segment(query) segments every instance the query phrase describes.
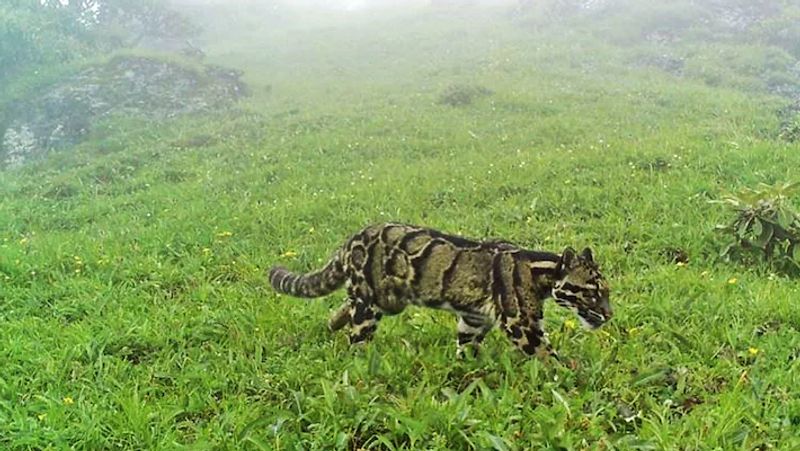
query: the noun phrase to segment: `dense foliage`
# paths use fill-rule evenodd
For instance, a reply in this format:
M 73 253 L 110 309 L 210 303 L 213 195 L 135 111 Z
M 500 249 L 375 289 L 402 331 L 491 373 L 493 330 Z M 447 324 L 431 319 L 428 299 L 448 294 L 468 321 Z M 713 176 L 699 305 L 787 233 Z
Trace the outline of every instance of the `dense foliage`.
M 736 194 L 728 194 L 714 203 L 721 203 L 731 208 L 736 214 L 731 224 L 718 227 L 726 233 L 731 241 L 722 252 L 722 256 L 731 256 L 741 252 L 755 252 L 766 260 L 778 259 L 781 264 L 791 264 L 791 269 L 796 270 L 800 265 L 800 218 L 790 205 L 790 198 L 797 193 L 800 183 L 784 183 L 773 186 L 763 184 L 756 188 L 747 188 Z
M 164 2 L 156 0 L 131 1 L 125 0 L 85 0 L 65 2 L 60 0 L 41 1 L 37 0 L 6 0 L 0 6 L 0 81 L 6 80 L 15 75 L 20 75 L 31 68 L 68 62 L 98 52 L 134 45 L 146 36 L 150 38 L 187 36 L 197 30 L 181 16 L 163 6 Z
M 85 28 L 69 14 L 63 14 L 56 9 L 46 7 L 33 0 L 12 0 L 0 4 L 0 81 L 6 80 L 13 75 L 22 73 L 31 66 L 63 62 L 82 54 L 88 49 L 85 34 Z

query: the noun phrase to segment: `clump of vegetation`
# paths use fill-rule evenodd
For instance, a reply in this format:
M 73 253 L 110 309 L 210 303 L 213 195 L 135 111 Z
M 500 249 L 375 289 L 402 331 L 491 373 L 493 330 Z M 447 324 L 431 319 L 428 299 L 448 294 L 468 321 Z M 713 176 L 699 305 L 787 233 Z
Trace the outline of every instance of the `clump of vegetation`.
M 735 219 L 728 225 L 718 226 L 718 229 L 728 234 L 733 240 L 723 249 L 722 256 L 731 257 L 738 254 L 755 252 L 761 254 L 765 260 L 778 259 L 789 262 L 800 269 L 800 217 L 787 202 L 788 197 L 800 189 L 800 182 L 770 185 L 762 184 L 757 188 L 741 190 L 738 194 L 729 194 L 717 201 L 712 201 L 730 206 L 736 213 Z
M 654 67 L 675 76 L 680 76 L 684 74 L 685 64 L 685 58 L 681 56 L 676 56 L 668 54 L 659 54 L 647 53 L 633 60 L 635 65 L 645 67 Z
M 472 104 L 475 99 L 493 94 L 491 90 L 482 86 L 474 85 L 465 85 L 458 84 L 447 87 L 440 96 L 438 102 L 440 104 L 455 107 L 464 106 Z
M 209 134 L 200 134 L 192 136 L 184 137 L 176 140 L 171 143 L 172 147 L 179 149 L 201 148 L 208 147 L 217 143 L 218 142 L 217 138 Z
M 800 113 L 796 113 L 794 117 L 787 119 L 782 122 L 779 134 L 780 139 L 792 143 L 800 141 Z
M 657 157 L 650 160 L 646 160 L 640 161 L 635 164 L 635 167 L 641 170 L 653 172 L 663 172 L 672 169 L 672 165 L 670 161 L 662 157 Z

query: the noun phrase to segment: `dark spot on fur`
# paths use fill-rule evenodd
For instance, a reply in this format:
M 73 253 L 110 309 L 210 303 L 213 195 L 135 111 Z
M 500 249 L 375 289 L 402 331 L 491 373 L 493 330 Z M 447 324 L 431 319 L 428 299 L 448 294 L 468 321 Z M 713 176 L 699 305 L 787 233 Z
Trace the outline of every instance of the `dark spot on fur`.
M 350 342 L 351 344 L 363 342 L 371 338 L 377 327 L 374 323 L 361 329 L 359 333 L 350 336 Z
M 525 344 L 522 348 L 523 351 L 528 354 L 534 354 L 536 350 L 536 346 L 534 343 L 528 342 L 530 343 Z
M 474 334 L 470 333 L 460 332 L 457 334 L 457 338 L 458 344 L 464 344 L 472 341 L 474 336 Z
M 355 326 L 362 323 L 366 320 L 372 317 L 372 313 L 366 306 L 363 302 L 357 302 L 353 304 L 353 310 L 351 313 L 352 321 Z M 368 312 L 370 316 L 368 318 Z
M 365 320 L 369 320 L 375 318 L 375 314 L 373 310 L 369 308 L 365 308 L 363 314 L 363 319 Z

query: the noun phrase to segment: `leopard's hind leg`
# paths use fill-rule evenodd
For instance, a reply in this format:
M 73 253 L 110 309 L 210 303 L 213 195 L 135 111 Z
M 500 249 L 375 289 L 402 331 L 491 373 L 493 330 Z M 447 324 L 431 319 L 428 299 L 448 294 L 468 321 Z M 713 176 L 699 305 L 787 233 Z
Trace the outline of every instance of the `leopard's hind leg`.
M 463 316 L 459 316 L 459 320 L 457 326 L 457 350 L 456 354 L 457 358 L 462 359 L 465 357 L 467 346 L 471 347 L 473 356 L 477 356 L 479 351 L 480 345 L 487 334 L 492 329 L 493 324 L 486 319 Z
M 383 315 L 382 311 L 369 301 L 359 298 L 353 298 L 349 303 L 349 323 L 351 328 L 350 335 L 350 343 L 355 344 L 362 343 L 370 340 L 376 331 L 378 323 Z
M 330 317 L 328 323 L 328 328 L 331 332 L 335 332 L 339 330 L 350 323 L 350 301 L 348 300 L 341 305 Z

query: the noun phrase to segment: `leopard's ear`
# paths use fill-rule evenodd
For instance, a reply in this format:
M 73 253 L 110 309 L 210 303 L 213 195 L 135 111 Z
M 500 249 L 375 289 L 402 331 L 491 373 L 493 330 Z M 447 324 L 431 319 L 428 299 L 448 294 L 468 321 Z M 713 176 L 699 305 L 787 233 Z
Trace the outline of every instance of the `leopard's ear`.
M 556 267 L 556 274 L 558 278 L 562 278 L 566 276 L 566 274 L 575 261 L 576 255 L 575 250 L 571 247 L 566 247 L 563 251 L 560 257 Z
M 592 251 L 589 247 L 585 247 L 581 253 L 581 257 L 585 260 L 589 262 L 594 262 L 593 257 Z
M 560 265 L 566 268 L 570 267 L 576 256 L 575 250 L 571 247 L 566 247 L 563 251 L 561 256 Z

